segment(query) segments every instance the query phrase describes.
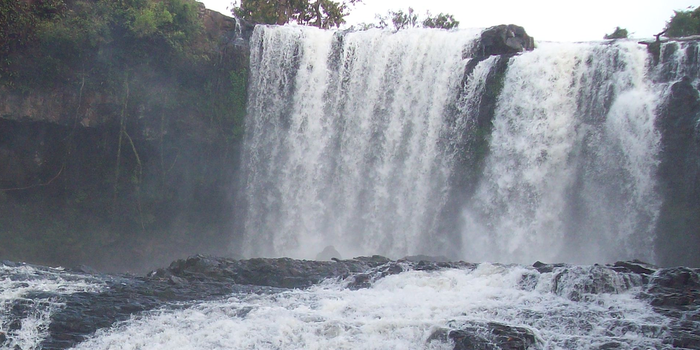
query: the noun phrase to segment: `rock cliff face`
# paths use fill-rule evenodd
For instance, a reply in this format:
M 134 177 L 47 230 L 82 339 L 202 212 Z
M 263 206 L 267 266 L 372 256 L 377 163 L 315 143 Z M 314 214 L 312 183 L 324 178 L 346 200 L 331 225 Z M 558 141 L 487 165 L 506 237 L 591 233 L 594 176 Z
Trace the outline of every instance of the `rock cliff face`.
M 664 259 L 661 263 L 698 266 L 700 259 L 697 254 L 697 248 L 700 244 L 700 196 L 700 123 L 700 101 L 696 87 L 692 86 L 690 78 L 685 76 L 682 80 L 673 84 L 668 99 L 662 107 L 657 123 L 662 135 L 663 152 L 659 172 L 659 178 L 664 199 L 657 228 L 659 236 L 659 255 Z
M 105 78 L 104 66 L 118 65 L 101 56 L 101 51 L 110 51 L 118 58 L 120 48 L 114 43 L 98 48 L 98 54 L 84 63 L 92 68 L 87 72 L 69 71 L 66 79 L 29 89 L 10 84 L 0 85 L 0 233 L 0 256 L 49 264 L 68 264 L 87 263 L 105 270 L 140 270 L 172 259 L 171 253 L 186 255 L 199 251 L 226 253 L 227 246 L 236 162 L 245 107 L 245 85 L 248 50 L 244 39 L 245 31 L 234 19 L 206 9 L 200 4 L 198 16 L 203 29 L 194 40 L 200 47 L 196 52 L 203 57 L 187 61 L 160 63 L 156 58 L 128 67 L 129 72 L 108 73 L 119 78 Z

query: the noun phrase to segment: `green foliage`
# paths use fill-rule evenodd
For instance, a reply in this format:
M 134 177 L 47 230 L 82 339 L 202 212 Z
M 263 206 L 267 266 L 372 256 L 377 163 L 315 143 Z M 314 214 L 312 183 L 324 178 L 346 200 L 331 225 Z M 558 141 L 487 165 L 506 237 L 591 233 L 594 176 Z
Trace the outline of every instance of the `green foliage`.
M 389 11 L 387 15 L 383 16 L 376 16 L 379 22 L 378 27 L 382 28 L 386 28 L 392 26 L 394 30 L 399 30 L 409 28 L 413 28 L 417 27 L 420 22 L 418 22 L 418 15 L 414 12 L 413 8 L 409 7 L 407 13 L 402 10 L 394 11 Z
M 0 253 L 17 251 L 16 260 L 56 251 L 53 261 L 75 257 L 94 248 L 137 237 L 154 238 L 157 232 L 169 232 L 170 223 L 180 220 L 199 236 L 202 224 L 220 228 L 228 222 L 231 209 L 221 204 L 230 199 L 226 190 L 235 163 L 231 161 L 243 133 L 247 93 L 247 51 L 213 41 L 205 29 L 196 0 L 47 0 L 28 2 L 21 0 L 2 0 L 0 7 L 0 87 L 14 94 L 45 96 L 73 96 L 63 100 L 66 111 L 76 111 L 75 120 L 67 125 L 52 125 L 57 140 L 42 139 L 52 151 L 53 167 L 50 177 L 60 174 L 51 185 L 13 192 L 10 200 L 0 190 L 0 210 L 9 213 L 0 219 L 0 241 L 9 243 L 0 248 Z M 0 129 L 0 143 L 13 137 L 26 140 L 2 125 Z M 79 125 L 89 117 L 88 108 L 97 116 L 87 129 Z M 195 177 L 200 179 L 183 188 L 182 183 Z M 26 198 L 26 207 L 16 204 L 17 198 Z M 210 229 L 212 236 L 225 229 Z M 55 218 L 44 222 L 29 218 Z M 41 177 L 35 181 L 46 183 L 49 179 Z M 122 176 L 115 176 L 117 166 Z
M 176 62 L 187 61 L 191 63 L 207 59 L 209 43 L 201 34 L 204 28 L 198 13 L 198 4 L 193 0 L 75 0 L 66 5 L 63 0 L 43 0 L 31 5 L 19 0 L 0 6 L 0 13 L 3 29 L 0 38 L 5 56 L 0 65 L 0 84 L 18 89 L 25 92 L 35 88 L 52 88 L 59 84 L 81 81 L 88 74 L 101 81 L 89 80 L 102 86 L 119 86 L 124 72 L 142 65 L 154 64 L 166 71 L 173 69 Z
M 3 0 L 0 4 L 0 56 L 5 55 L 12 51 L 24 46 L 30 43 L 34 39 L 35 29 L 38 22 L 46 20 L 50 20 L 66 11 L 66 5 L 63 0 L 45 0 L 30 3 L 22 0 Z
M 63 13 L 68 8 L 64 0 L 43 0 L 34 2 L 34 12 L 35 16 L 41 20 L 49 20 Z
M 232 110 L 234 114 L 232 132 L 231 136 L 235 139 L 241 138 L 243 136 L 244 128 L 244 121 L 246 112 L 247 96 L 247 92 L 246 90 L 248 78 L 247 70 L 238 69 L 240 70 L 233 70 L 229 72 L 229 83 L 231 88 L 228 90 L 227 99 L 226 99 L 230 104 L 228 107 L 230 112 Z
M 622 28 L 618 26 L 615 29 L 611 34 L 605 34 L 604 39 L 624 39 L 628 38 L 628 33 L 627 29 Z
M 409 7 L 405 13 L 403 10 L 393 11 L 390 10 L 386 15 L 376 15 L 377 24 L 361 24 L 360 29 L 379 28 L 390 28 L 397 31 L 403 29 L 421 27 L 426 28 L 451 29 L 456 29 L 459 25 L 459 21 L 455 20 L 454 15 L 442 13 L 434 16 L 429 12 L 426 13 L 425 18 L 421 20 L 417 13 L 415 13 L 414 9 Z
M 433 17 L 428 11 L 425 18 L 422 23 L 424 28 L 453 29 L 459 27 L 459 21 L 455 20 L 454 15 L 441 13 Z
M 350 8 L 362 0 L 345 0 L 341 2 L 330 0 L 241 0 L 233 3 L 232 13 L 239 18 L 255 23 L 282 25 L 288 23 L 295 23 L 303 25 L 309 25 L 324 28 L 338 27 L 345 22 L 345 18 L 349 13 Z
M 680 37 L 700 34 L 700 7 L 693 10 L 683 11 L 674 11 L 674 15 L 666 25 L 665 30 L 665 36 L 670 37 Z
M 142 38 L 152 36 L 158 33 L 173 22 L 173 16 L 165 7 L 165 3 L 152 3 L 152 5 L 142 9 L 137 9 L 133 11 L 133 19 L 129 24 L 131 29 L 136 36 Z
M 16 0 L 11 0 L 0 3 L 0 56 L 5 55 L 11 51 L 25 45 L 32 39 L 36 22 L 36 17 L 32 15 L 30 5 L 24 1 Z

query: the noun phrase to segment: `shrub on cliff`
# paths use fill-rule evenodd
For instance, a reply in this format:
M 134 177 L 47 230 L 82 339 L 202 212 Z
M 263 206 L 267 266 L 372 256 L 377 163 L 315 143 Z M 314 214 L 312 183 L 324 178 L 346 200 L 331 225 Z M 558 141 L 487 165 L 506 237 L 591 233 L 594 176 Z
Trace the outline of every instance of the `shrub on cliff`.
M 674 11 L 674 14 L 665 27 L 665 36 L 670 37 L 680 37 L 700 34 L 700 7 L 693 10 L 681 11 Z
M 616 27 L 614 31 L 612 33 L 604 35 L 604 39 L 624 39 L 628 38 L 628 30 L 620 27 Z
M 0 5 L 0 56 L 4 56 L 11 51 L 27 43 L 33 35 L 36 20 L 30 10 L 30 5 L 22 1 L 17 0 L 13 1 L 3 1 Z
M 56 0 L 29 2 L 18 0 L 11 0 L 0 5 L 0 41 L 4 58 L 0 78 L 2 85 L 21 88 L 26 91 L 39 86 L 50 86 L 80 77 L 75 76 L 76 71 L 86 74 L 90 71 L 113 72 L 125 71 L 134 66 L 146 63 L 162 65 L 172 63 L 178 60 L 193 60 L 206 54 L 206 40 L 194 40 L 203 30 L 203 25 L 198 16 L 198 4 L 191 0 L 125 0 L 121 1 L 99 0 L 94 1 L 78 0 L 67 2 Z

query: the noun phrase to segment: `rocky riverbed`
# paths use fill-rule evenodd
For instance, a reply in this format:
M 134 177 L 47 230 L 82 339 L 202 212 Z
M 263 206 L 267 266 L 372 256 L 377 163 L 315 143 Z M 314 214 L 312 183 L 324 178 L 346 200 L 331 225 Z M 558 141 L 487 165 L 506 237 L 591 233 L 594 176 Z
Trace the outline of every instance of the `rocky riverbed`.
M 0 314 L 2 347 L 12 349 L 40 348 L 45 349 L 67 349 L 129 324 L 135 320 L 152 314 L 197 308 L 201 303 L 216 302 L 234 296 L 255 295 L 265 297 L 316 290 L 320 286 L 331 284 L 343 293 L 372 289 L 383 280 L 418 274 L 423 277 L 451 273 L 472 276 L 483 275 L 486 270 L 510 277 L 514 284 L 508 288 L 524 295 L 542 295 L 573 307 L 606 303 L 606 299 L 625 296 L 651 310 L 645 322 L 623 310 L 613 311 L 600 310 L 601 318 L 581 312 L 581 320 L 556 310 L 536 316 L 521 306 L 511 306 L 521 315 L 505 323 L 502 318 L 470 319 L 466 307 L 464 315 L 435 322 L 423 342 L 455 349 L 518 349 L 549 348 L 556 344 L 569 348 L 580 348 L 582 341 L 577 335 L 551 340 L 548 330 L 540 327 L 542 317 L 562 318 L 562 322 L 570 322 L 574 333 L 599 330 L 607 337 L 604 342 L 591 342 L 587 348 L 606 349 L 635 348 L 634 335 L 644 338 L 647 344 L 665 348 L 700 349 L 700 271 L 684 267 L 659 268 L 639 262 L 620 262 L 610 265 L 583 266 L 536 263 L 532 266 L 477 264 L 437 261 L 421 257 L 395 261 L 379 256 L 329 261 L 307 261 L 284 258 L 240 260 L 195 256 L 173 262 L 170 266 L 142 276 L 100 274 L 85 267 L 74 269 L 58 269 L 4 261 L 0 273 Z M 250 310 L 244 309 L 232 317 L 244 318 Z M 466 299 L 471 292 L 464 286 Z M 417 285 L 428 282 L 412 281 Z

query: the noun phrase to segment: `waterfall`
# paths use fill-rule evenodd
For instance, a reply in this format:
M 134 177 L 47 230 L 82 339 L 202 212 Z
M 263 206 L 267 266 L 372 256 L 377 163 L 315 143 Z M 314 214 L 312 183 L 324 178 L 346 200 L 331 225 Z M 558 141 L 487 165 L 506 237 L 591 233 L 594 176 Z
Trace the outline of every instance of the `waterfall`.
M 698 47 L 698 43 L 693 41 L 686 42 L 670 42 L 661 44 L 659 50 L 659 58 L 660 64 L 656 67 L 654 77 L 656 81 L 663 82 L 672 82 L 680 80 L 682 77 L 687 76 L 696 84 L 700 78 L 700 51 Z
M 638 258 L 653 261 L 653 229 L 660 202 L 656 195 L 654 178 L 660 137 L 654 126 L 657 97 L 647 80 L 646 50 L 634 43 L 625 42 L 612 45 L 598 44 L 549 44 L 514 58 L 510 62 L 496 110 L 489 157 L 479 189 L 465 211 L 465 253 L 473 259 L 529 263 L 538 259 L 588 262 Z
M 655 181 L 660 139 L 654 124 L 660 91 L 648 77 L 650 59 L 644 47 L 633 42 L 560 44 L 544 43 L 534 51 L 511 57 L 472 58 L 479 31 L 406 30 L 393 33 L 388 31 L 332 32 L 312 28 L 257 26 L 251 39 L 251 66 L 243 168 L 244 231 L 240 249 L 245 256 L 288 256 L 311 259 L 327 245 L 334 245 L 344 257 L 373 254 L 397 257 L 418 254 L 442 255 L 471 261 L 530 262 L 540 259 L 586 263 L 636 258 L 654 261 L 654 228 L 660 204 Z M 490 114 L 482 111 L 482 99 L 498 94 Z
M 449 32 L 438 30 L 408 30 L 395 33 L 377 30 L 345 34 L 298 27 L 273 27 L 257 26 L 251 41 L 251 74 L 246 145 L 244 156 L 247 214 L 245 226 L 244 254 L 249 255 L 288 255 L 296 257 L 312 257 L 327 245 L 333 245 L 346 255 L 376 253 L 398 256 L 426 251 L 420 244 L 429 244 L 439 214 L 449 194 L 448 182 L 457 149 L 447 147 L 459 134 L 460 122 L 450 122 L 448 106 L 457 103 L 468 52 L 480 32 Z

